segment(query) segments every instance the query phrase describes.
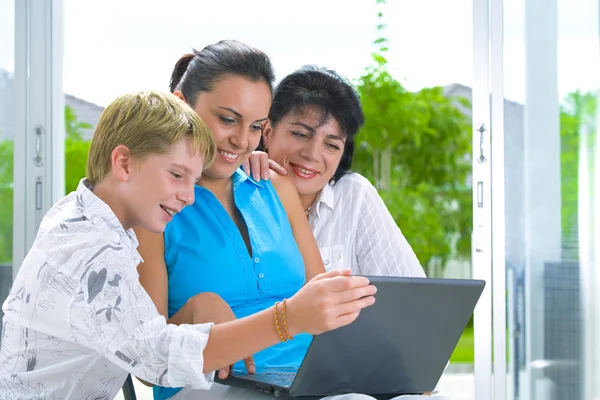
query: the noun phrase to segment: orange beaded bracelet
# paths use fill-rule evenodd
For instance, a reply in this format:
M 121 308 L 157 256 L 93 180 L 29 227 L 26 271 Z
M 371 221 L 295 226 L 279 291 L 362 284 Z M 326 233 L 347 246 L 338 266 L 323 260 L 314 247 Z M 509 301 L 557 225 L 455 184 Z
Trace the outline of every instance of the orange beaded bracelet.
M 274 319 L 277 332 L 282 342 L 286 342 L 289 340 L 293 340 L 293 336 L 290 336 L 287 325 L 287 319 L 286 312 L 287 310 L 286 299 L 284 299 L 282 305 L 282 318 L 283 326 L 285 334 L 285 338 L 281 330 L 279 323 L 278 306 L 281 302 L 276 302 L 274 306 Z
M 286 316 L 286 310 L 287 312 L 286 305 L 286 299 L 284 299 L 283 302 L 283 325 L 285 333 L 287 337 L 287 340 L 293 340 L 293 336 L 290 336 L 289 333 L 287 325 Z
M 278 306 L 280 302 L 276 302 L 274 306 L 274 319 L 276 328 L 280 338 L 282 342 L 286 342 L 287 340 L 283 335 L 280 328 L 278 318 Z

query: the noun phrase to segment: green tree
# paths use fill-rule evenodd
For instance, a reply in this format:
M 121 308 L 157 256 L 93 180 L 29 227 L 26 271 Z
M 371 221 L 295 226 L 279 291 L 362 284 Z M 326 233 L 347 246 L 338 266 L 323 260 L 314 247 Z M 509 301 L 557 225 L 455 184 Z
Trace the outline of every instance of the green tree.
M 12 140 L 0 141 L 0 263 L 10 263 L 12 259 L 13 231 L 13 177 L 14 157 Z M 65 191 L 68 193 L 75 190 L 81 178 L 84 177 L 90 142 L 83 140 L 83 130 L 91 128 L 91 125 L 78 120 L 76 113 L 71 107 L 65 106 L 65 129 L 66 133 L 65 146 Z
M 590 139 L 587 145 L 592 145 L 597 136 L 596 115 L 598 108 L 598 101 L 596 93 L 576 91 L 568 94 L 563 100 L 560 111 L 561 153 L 560 157 L 561 169 L 561 221 L 563 233 L 563 248 L 572 250 L 569 254 L 565 254 L 566 257 L 578 257 L 575 236 L 578 230 L 578 207 L 579 189 L 578 184 L 580 139 L 582 134 L 587 134 Z
M 69 193 L 75 191 L 81 179 L 86 176 L 86 166 L 90 145 L 90 141 L 86 141 L 67 138 L 65 141 L 65 193 Z
M 65 109 L 65 127 L 66 139 L 73 139 L 83 141 L 83 130 L 94 128 L 90 123 L 80 121 L 77 116 L 76 112 L 73 108 L 66 104 Z
M 13 168 L 14 164 L 13 151 L 13 140 L 4 140 L 0 142 L 0 264 L 6 264 L 11 262 L 12 256 L 13 232 L 12 228 L 13 224 L 13 184 Z
M 377 28 L 381 36 L 375 40 L 376 51 L 372 55 L 373 63 L 358 80 L 357 84 L 366 118 L 366 122 L 357 139 L 354 169 L 367 177 L 375 184 L 393 216 L 424 266 L 435 260 L 443 266 L 451 258 L 470 258 L 470 236 L 472 224 L 471 189 L 467 183 L 471 168 L 471 124 L 469 118 L 457 106 L 471 107 L 465 99 L 445 97 L 442 87 L 427 88 L 417 92 L 409 91 L 389 73 L 386 56 L 388 41 L 381 35 L 386 25 L 382 22 L 383 14 L 380 10 Z M 385 4 L 385 0 L 376 0 L 380 7 Z
M 83 141 L 83 129 L 92 129 L 92 125 L 79 120 L 74 109 L 67 105 L 65 108 L 65 130 L 66 134 L 65 143 L 65 193 L 69 193 L 75 190 L 80 180 L 85 176 L 87 159 L 90 145 L 90 141 Z

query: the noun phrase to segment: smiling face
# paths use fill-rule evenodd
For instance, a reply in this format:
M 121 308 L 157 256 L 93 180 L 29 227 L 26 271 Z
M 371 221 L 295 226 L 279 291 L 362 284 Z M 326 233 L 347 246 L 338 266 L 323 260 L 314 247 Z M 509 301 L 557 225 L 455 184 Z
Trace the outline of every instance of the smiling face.
M 123 221 L 123 225 L 127 227 L 139 226 L 152 232 L 159 233 L 163 232 L 167 223 L 171 221 L 173 215 L 194 202 L 194 186 L 202 173 L 205 160 L 202 154 L 194 150 L 193 141 L 189 138 L 183 138 L 173 144 L 168 152 L 164 154 L 152 154 L 140 160 L 135 160 L 130 157 L 125 195 L 121 196 L 127 209 L 124 214 L 129 216 L 128 221 Z
M 263 81 L 254 82 L 241 76 L 229 75 L 219 80 L 211 91 L 199 93 L 193 108 L 212 131 L 217 147 L 217 155 L 214 163 L 204 172 L 204 176 L 216 180 L 229 179 L 242 163 L 257 147 L 261 137 L 264 124 L 266 123 L 271 101 L 271 94 L 269 86 Z
M 294 182 L 299 194 L 307 204 L 311 204 L 322 189 L 333 177 L 340 163 L 344 150 L 346 138 L 337 121 L 330 117 L 323 121 L 322 113 L 312 109 L 305 112 L 294 112 L 282 118 L 276 126 L 267 128 L 265 132 L 264 141 L 270 157 L 286 169 L 290 177 Z

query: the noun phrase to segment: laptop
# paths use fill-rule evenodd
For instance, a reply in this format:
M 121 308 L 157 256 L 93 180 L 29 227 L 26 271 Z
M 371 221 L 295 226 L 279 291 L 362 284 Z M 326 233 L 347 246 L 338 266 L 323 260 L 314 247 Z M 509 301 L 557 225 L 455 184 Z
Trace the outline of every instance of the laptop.
M 367 394 L 380 399 L 433 391 L 472 314 L 485 285 L 482 280 L 385 277 L 369 277 L 370 281 L 378 288 L 375 304 L 361 311 L 359 317 L 350 325 L 315 336 L 299 369 L 281 369 L 259 370 L 254 376 L 240 371 L 233 371 L 224 381 L 215 376 L 215 381 L 222 384 L 252 389 L 277 398 L 292 398 L 317 399 L 331 395 L 353 393 Z

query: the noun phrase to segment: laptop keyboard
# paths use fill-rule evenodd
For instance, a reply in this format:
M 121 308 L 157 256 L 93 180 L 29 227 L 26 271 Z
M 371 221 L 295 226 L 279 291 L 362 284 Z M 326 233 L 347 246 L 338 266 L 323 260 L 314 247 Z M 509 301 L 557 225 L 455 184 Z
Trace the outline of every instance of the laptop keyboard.
M 258 372 L 251 376 L 258 380 L 264 382 L 273 384 L 284 387 L 291 387 L 292 384 L 296 375 L 296 372 Z

